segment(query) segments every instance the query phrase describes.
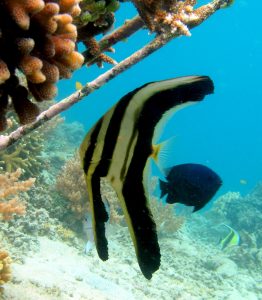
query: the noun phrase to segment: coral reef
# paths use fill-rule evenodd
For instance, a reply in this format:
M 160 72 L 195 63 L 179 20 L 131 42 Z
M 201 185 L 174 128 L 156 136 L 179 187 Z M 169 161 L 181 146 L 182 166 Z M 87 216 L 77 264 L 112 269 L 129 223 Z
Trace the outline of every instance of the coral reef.
M 72 153 L 74 153 L 81 143 L 84 135 L 85 135 L 85 131 L 83 125 L 78 122 L 69 123 L 60 121 L 58 126 L 53 129 L 48 135 L 48 140 L 45 141 L 44 146 L 43 154 L 42 155 L 48 163 L 48 171 L 43 172 L 50 178 L 50 174 L 57 175 L 57 173 L 61 172 L 61 169 L 68 160 L 68 159 L 72 158 Z M 63 136 L 63 139 L 60 137 Z M 56 142 L 59 141 L 59 143 Z
M 56 176 L 60 172 L 62 167 L 75 150 L 76 146 L 80 143 L 84 134 L 83 126 L 76 122 L 71 124 L 64 123 L 62 118 L 59 117 L 44 127 L 39 129 L 36 135 L 46 136 L 46 141 L 41 139 L 38 146 L 41 147 L 41 151 L 37 153 L 35 159 L 43 162 L 42 166 L 37 171 L 37 179 L 34 185 L 26 192 L 19 194 L 19 203 L 26 205 L 26 213 L 23 217 L 17 216 L 8 221 L 0 220 L 0 239 L 3 245 L 11 254 L 14 259 L 22 262 L 29 251 L 35 251 L 39 248 L 38 236 L 46 236 L 52 239 L 61 240 L 83 250 L 84 246 L 84 240 L 78 240 L 78 238 L 84 239 L 82 228 L 82 220 L 77 219 L 76 217 L 68 207 L 68 200 L 59 195 L 55 187 Z M 13 150 L 24 147 L 25 151 L 29 150 L 31 140 L 26 138 L 21 145 L 19 141 Z M 31 167 L 29 167 L 29 171 L 25 170 L 20 176 L 20 178 L 27 178 L 31 171 Z M 4 169 L 5 164 L 0 154 L 2 170 Z M 2 154 L 8 153 L 9 149 L 0 153 Z M 17 125 L 12 116 L 12 123 Z M 61 140 L 61 136 L 67 137 Z M 31 139 L 34 140 L 33 133 Z M 28 155 L 27 159 L 32 157 Z
M 108 208 L 109 217 L 109 221 L 112 225 L 113 224 L 125 225 L 125 221 L 123 212 L 120 205 L 118 198 L 115 191 L 114 190 L 111 185 L 106 178 L 102 178 L 100 179 L 101 185 L 101 190 L 102 198 L 105 204 Z
M 1 249 L 0 250 L 0 294 L 1 292 L 1 287 L 4 283 L 8 282 L 11 278 L 11 267 L 10 269 L 11 261 L 12 261 L 8 253 L 5 251 Z
M 48 125 L 40 128 L 27 136 L 25 139 L 19 141 L 14 145 L 5 150 L 0 151 L 0 170 L 7 172 L 12 172 L 19 168 L 23 169 L 23 173 L 20 178 L 26 178 L 30 176 L 37 177 L 39 180 L 39 176 L 43 170 L 48 168 L 50 163 L 51 163 L 49 158 L 44 157 L 44 152 L 46 152 L 46 148 L 50 146 L 50 139 L 47 143 L 46 139 L 49 138 L 51 139 L 58 129 L 59 125 L 63 122 L 63 118 L 58 116 L 48 123 Z M 7 118 L 8 128 L 4 132 L 4 134 L 8 134 L 14 130 L 19 126 L 17 119 L 12 113 L 8 113 L 8 120 Z M 40 105 L 41 108 L 44 105 Z M 50 151 L 52 153 L 51 148 Z
M 68 207 L 75 215 L 77 219 L 83 219 L 85 214 L 89 209 L 89 204 L 86 186 L 84 175 L 80 162 L 79 155 L 75 153 L 75 156 L 69 160 L 67 162 L 62 169 L 60 173 L 57 177 L 56 186 L 57 190 L 62 196 L 68 200 Z
M 174 205 L 169 205 L 164 203 L 157 198 L 155 197 L 151 197 L 150 202 L 150 208 L 153 215 L 153 217 L 157 226 L 158 235 L 164 236 L 177 233 L 181 228 L 185 222 L 186 220 L 185 216 L 179 215 L 176 214 Z
M 16 144 L 6 150 L 0 151 L 0 166 L 1 170 L 8 172 L 14 172 L 16 169 L 21 168 L 24 170 L 22 177 L 37 176 L 40 172 L 45 164 L 44 160 L 42 159 L 40 155 L 43 149 L 44 135 L 40 130 L 34 132 L 23 140 L 20 141 Z M 10 116 L 8 119 L 8 127 L 5 133 L 7 134 L 15 129 L 18 125 L 18 123 L 14 117 Z
M 262 208 L 262 182 L 259 182 L 253 191 L 244 197 L 243 197 L 238 193 L 228 193 L 217 200 L 214 206 L 213 213 L 228 221 L 232 226 L 234 228 L 240 232 L 242 237 L 242 242 L 247 244 L 251 246 L 254 245 L 258 248 L 262 248 L 262 233 L 260 229 L 261 228 L 262 218 L 261 214 Z
M 261 255 L 262 251 L 262 238 L 261 225 L 262 219 L 261 215 L 262 205 L 262 183 L 258 183 L 252 192 L 243 197 L 239 192 L 229 192 L 219 197 L 215 202 L 211 210 L 207 211 L 204 216 L 202 215 L 195 214 L 187 224 L 188 233 L 193 237 L 198 239 L 207 244 L 213 244 L 220 250 L 219 240 L 227 236 L 229 231 L 222 224 L 228 224 L 237 231 L 240 237 L 240 245 L 228 247 L 223 250 L 223 253 L 236 263 L 238 267 L 246 269 L 251 273 L 261 271 L 262 265 Z
M 16 172 L 10 173 L 0 174 L 0 200 L 1 198 L 0 207 L 0 215 L 2 220 L 10 220 L 14 214 L 23 215 L 25 212 L 25 205 L 19 201 L 19 193 L 27 191 L 31 188 L 34 183 L 35 179 L 31 178 L 25 181 L 19 181 L 19 177 L 21 176 L 22 170 L 18 168 Z
M 0 0 L 0 101 L 0 130 L 6 129 L 7 123 L 5 115 L 9 107 L 8 103 L 10 98 L 12 105 L 18 116 L 21 124 L 25 124 L 34 121 L 39 112 L 39 108 L 30 100 L 32 95 L 37 101 L 48 100 L 53 98 L 57 92 L 56 83 L 60 78 L 69 78 L 74 70 L 80 68 L 83 62 L 83 56 L 75 51 L 75 44 L 77 37 L 77 33 L 76 26 L 72 24 L 73 19 L 80 11 L 78 4 L 78 0 L 69 1 L 65 0 L 56 1 L 28 0 L 22 2 L 15 0 L 6 1 Z M 20 70 L 24 74 L 27 86 L 22 85 L 16 70 Z

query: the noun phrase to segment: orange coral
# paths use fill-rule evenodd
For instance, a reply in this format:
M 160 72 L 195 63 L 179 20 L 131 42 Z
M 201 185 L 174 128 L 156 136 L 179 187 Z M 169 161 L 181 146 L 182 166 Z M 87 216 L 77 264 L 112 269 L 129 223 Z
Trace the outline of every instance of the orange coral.
M 53 99 L 57 92 L 56 83 L 60 78 L 69 78 L 74 70 L 82 66 L 84 59 L 82 55 L 75 50 L 75 44 L 77 37 L 77 31 L 76 26 L 72 24 L 74 16 L 80 13 L 79 0 L 62 0 L 58 1 L 27 0 L 23 1 L 17 0 L 10 0 L 8 1 L 0 0 L 0 113 L 0 131 L 6 128 L 6 121 L 5 114 L 8 109 L 8 99 L 11 99 L 15 110 L 18 115 L 20 123 L 25 124 L 34 120 L 39 113 L 37 106 L 30 101 L 30 93 L 38 101 Z M 22 71 L 26 79 L 26 87 L 21 83 L 16 72 L 16 68 Z
M 2 250 L 0 250 L 0 287 L 5 283 L 9 281 L 11 278 L 11 270 L 10 266 L 11 262 L 11 259 L 9 255 L 6 251 Z
M 8 201 L 4 203 L 1 203 L 0 201 L 0 212 L 2 216 L 2 218 L 1 219 L 6 221 L 11 220 L 14 214 L 21 215 L 25 214 L 26 210 L 25 205 L 20 203 L 19 204 L 18 198 L 14 198 L 14 199 Z
M 24 181 L 19 181 L 19 177 L 20 177 L 22 173 L 22 169 L 18 169 L 14 172 L 10 173 L 0 174 L 0 200 L 1 198 L 0 207 L 0 211 L 1 219 L 6 220 L 10 220 L 15 213 L 21 215 L 25 213 L 25 205 L 19 201 L 18 193 L 25 192 L 31 188 L 35 181 L 34 177 Z
M 60 5 L 60 9 L 61 13 L 68 13 L 74 17 L 78 16 L 80 14 L 81 10 L 79 6 L 79 4 L 80 0 L 79 1 L 71 0 L 61 0 L 59 1 Z
M 9 1 L 5 1 L 5 4 L 10 14 L 15 21 L 22 29 L 26 30 L 29 28 L 30 24 L 30 16 L 35 14 L 43 9 L 45 4 L 44 1 L 40 0 L 26 0 L 22 1 L 18 0 L 13 0 Z

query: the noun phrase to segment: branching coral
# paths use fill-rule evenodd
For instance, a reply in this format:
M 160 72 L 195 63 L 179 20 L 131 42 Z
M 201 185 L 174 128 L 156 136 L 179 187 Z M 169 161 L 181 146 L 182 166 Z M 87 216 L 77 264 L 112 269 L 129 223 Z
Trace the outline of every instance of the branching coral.
M 21 177 L 26 178 L 30 176 L 36 177 L 46 168 L 49 161 L 44 159 L 43 155 L 44 149 L 44 144 L 45 138 L 52 136 L 52 134 L 57 127 L 64 120 L 60 117 L 57 117 L 52 121 L 45 127 L 40 128 L 23 140 L 20 141 L 13 146 L 6 150 L 2 151 L 0 150 L 0 171 L 13 172 L 19 168 L 23 169 L 23 173 Z M 8 124 L 7 128 L 4 132 L 5 135 L 11 132 L 19 126 L 18 122 L 14 115 L 8 112 L 7 124 Z M 41 109 L 43 105 L 41 102 Z
M 31 100 L 31 94 L 38 101 L 53 99 L 56 93 L 56 82 L 61 78 L 69 78 L 72 71 L 80 67 L 83 63 L 83 59 L 82 55 L 75 51 L 75 44 L 77 36 L 76 26 L 72 24 L 73 18 L 80 13 L 80 9 L 78 5 L 79 0 L 61 0 L 57 1 L 41 0 L 27 0 L 25 1 L 13 0 L 6 1 L 0 0 L 0 130 L 3 130 L 7 124 L 5 114 L 8 109 L 10 100 L 19 118 L 20 124 L 25 124 L 34 120 L 39 112 L 38 108 Z M 27 86 L 22 85 L 17 75 L 16 70 L 20 70 L 26 78 Z
M 14 172 L 16 169 L 21 168 L 24 170 L 22 177 L 29 176 L 37 176 L 42 169 L 44 162 L 40 155 L 43 149 L 44 134 L 43 134 L 42 130 L 35 132 L 28 137 L 24 140 L 19 142 L 15 145 L 4 151 L 0 151 L 0 167 L 3 171 L 10 172 Z M 8 120 L 8 128 L 6 131 L 6 133 L 10 132 L 19 125 L 14 117 L 10 117 Z
M 91 63 L 96 63 L 101 67 L 103 62 L 114 64 L 117 64 L 113 59 L 101 52 L 100 46 L 96 41 L 94 37 L 97 34 L 106 32 L 110 28 L 114 22 L 114 13 L 119 7 L 119 1 L 115 0 L 100 1 L 90 0 L 83 0 L 80 4 L 82 13 L 78 17 L 74 19 L 74 23 L 77 25 L 78 33 L 78 41 L 82 41 L 88 49 L 89 53 L 89 57 L 96 57 Z M 112 48 L 105 48 L 104 50 L 112 51 Z
M 199 8 L 195 9 L 193 7 L 197 4 L 197 0 L 132 0 L 138 11 L 141 17 L 144 21 L 150 31 L 159 33 L 168 32 L 174 33 L 180 35 L 191 35 L 188 27 L 194 26 L 198 24 L 200 20 L 206 19 L 210 14 L 211 5 L 205 5 Z M 217 6 L 222 6 L 222 5 L 226 6 L 231 4 L 232 0 L 225 0 L 223 4 L 222 4 L 217 1 Z
M 19 177 L 23 174 L 21 169 L 17 169 L 17 171 L 10 173 L 0 174 L 0 200 L 1 198 L 0 207 L 0 218 L 3 220 L 10 220 L 13 216 L 15 214 L 23 215 L 25 212 L 25 204 L 21 203 L 18 196 L 20 192 L 26 192 L 31 188 L 35 181 L 34 177 L 24 181 L 19 181 Z
M 9 255 L 6 251 L 2 250 L 0 250 L 0 287 L 11 279 L 11 270 L 10 266 L 12 261 Z

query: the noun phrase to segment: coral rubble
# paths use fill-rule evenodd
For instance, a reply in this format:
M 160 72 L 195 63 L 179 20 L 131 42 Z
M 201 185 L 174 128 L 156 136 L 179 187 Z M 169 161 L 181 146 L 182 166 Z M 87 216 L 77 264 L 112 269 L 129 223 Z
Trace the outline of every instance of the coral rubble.
M 75 44 L 77 37 L 77 33 L 76 26 L 72 24 L 73 18 L 81 12 L 77 0 L 68 1 L 64 0 L 55 1 L 31 0 L 22 1 L 14 0 L 5 1 L 1 0 L 0 3 L 0 131 L 4 129 L 7 125 L 5 114 L 8 109 L 10 100 L 19 118 L 20 124 L 25 124 L 34 120 L 39 113 L 39 109 L 31 100 L 32 95 L 37 101 L 50 100 L 55 96 L 57 90 L 56 83 L 60 78 L 69 78 L 72 71 L 81 67 L 83 60 L 82 55 L 75 51 Z M 26 86 L 22 85 L 16 70 L 20 70 L 25 78 Z

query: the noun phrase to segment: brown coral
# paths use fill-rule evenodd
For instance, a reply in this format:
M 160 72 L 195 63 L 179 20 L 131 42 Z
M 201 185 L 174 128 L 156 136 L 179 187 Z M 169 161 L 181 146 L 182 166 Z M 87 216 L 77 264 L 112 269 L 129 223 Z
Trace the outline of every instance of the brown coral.
M 11 262 L 11 259 L 9 255 L 6 251 L 2 250 L 0 250 L 0 287 L 11 279 L 11 270 L 10 266 Z
M 6 121 L 5 114 L 9 107 L 9 99 L 11 100 L 14 108 L 19 118 L 20 124 L 25 124 L 34 120 L 39 113 L 37 106 L 32 102 L 30 97 L 33 96 L 37 101 L 48 100 L 53 98 L 57 92 L 56 83 L 60 78 L 69 78 L 74 70 L 82 66 L 83 60 L 82 55 L 75 51 L 75 44 L 77 36 L 76 26 L 72 24 L 73 18 L 80 13 L 79 0 L 60 0 L 54 1 L 44 0 L 10 0 L 8 1 L 0 0 L 0 131 L 6 127 Z M 16 70 L 21 70 L 26 79 L 26 86 L 23 86 L 17 75 Z
M 156 223 L 158 232 L 165 235 L 168 234 L 173 234 L 177 232 L 181 228 L 185 221 L 185 216 L 180 215 L 176 215 L 173 205 L 169 205 L 162 202 L 158 199 L 155 197 L 151 197 L 150 202 L 150 208 L 154 218 L 155 222 Z
M 88 212 L 90 212 L 89 201 L 84 174 L 80 161 L 79 156 L 77 152 L 74 157 L 67 161 L 60 173 L 57 177 L 56 184 L 56 188 L 63 197 L 69 201 L 68 206 L 78 220 L 84 219 L 84 215 Z M 102 178 L 101 181 L 101 191 L 103 199 L 106 205 L 108 205 L 110 216 L 110 223 L 119 224 L 123 224 L 124 216 L 122 211 L 116 194 L 106 179 Z
M 22 173 L 22 169 L 18 169 L 14 172 L 10 173 L 0 174 L 0 200 L 1 198 L 0 206 L 0 213 L 1 219 L 6 220 L 10 220 L 15 213 L 21 215 L 25 213 L 25 205 L 19 201 L 19 192 L 25 192 L 31 188 L 35 181 L 34 177 L 24 181 L 19 181 L 19 177 L 20 177 Z
M 109 206 L 109 220 L 111 224 L 115 224 L 124 225 L 125 223 L 124 214 L 122 210 L 117 196 L 116 193 L 109 182 L 106 178 L 102 178 L 100 179 L 101 185 L 101 190 L 102 198 L 105 204 Z
M 68 205 L 71 210 L 75 215 L 77 219 L 83 219 L 85 214 L 89 209 L 89 204 L 85 181 L 84 176 L 80 162 L 79 156 L 77 153 L 72 159 L 68 160 L 57 177 L 56 186 L 57 189 L 62 196 L 69 201 Z

